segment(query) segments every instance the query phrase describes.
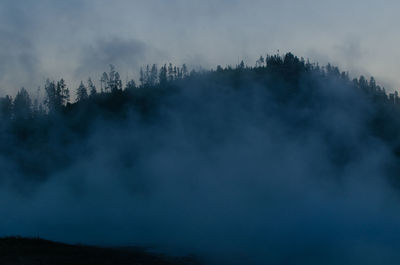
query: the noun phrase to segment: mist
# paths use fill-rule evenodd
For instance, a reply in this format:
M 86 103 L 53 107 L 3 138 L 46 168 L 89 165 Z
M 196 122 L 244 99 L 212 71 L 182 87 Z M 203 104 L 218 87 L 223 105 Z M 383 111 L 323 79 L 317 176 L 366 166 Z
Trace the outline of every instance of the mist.
M 106 246 L 144 246 L 156 251 L 176 255 L 194 255 L 208 263 L 225 264 L 397 264 L 400 259 L 398 251 L 400 240 L 399 190 L 392 180 L 398 160 L 392 149 L 394 141 L 380 136 L 370 127 L 380 110 L 376 105 L 345 80 L 313 74 L 300 75 L 294 93 L 289 83 L 277 80 L 264 83 L 248 74 L 240 74 L 238 83 L 232 86 L 231 79 L 216 71 L 194 74 L 184 82 L 178 82 L 162 97 L 149 96 L 154 107 L 149 116 L 143 116 L 138 108 L 131 106 L 115 116 L 100 115 L 90 123 L 84 136 L 73 131 L 68 124 L 61 122 L 50 128 L 44 150 L 32 154 L 47 174 L 37 180 L 26 174 L 17 158 L 27 151 L 14 142 L 17 155 L 8 156 L 1 153 L 0 236 L 20 235 L 45 238 L 58 241 Z M 52 146 L 55 157 L 47 158 L 46 146 Z M 7 130 L 2 130 L 2 139 L 14 139 Z M 85 113 L 77 111 L 76 119 L 84 119 Z

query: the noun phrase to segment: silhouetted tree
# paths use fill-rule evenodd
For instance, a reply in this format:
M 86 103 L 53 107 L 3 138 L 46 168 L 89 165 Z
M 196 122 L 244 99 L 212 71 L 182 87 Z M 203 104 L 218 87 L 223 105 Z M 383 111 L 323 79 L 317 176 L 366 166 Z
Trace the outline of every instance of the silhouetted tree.
M 85 100 L 88 98 L 87 88 L 85 86 L 82 81 L 81 82 L 78 88 L 77 89 L 76 93 L 77 101 L 78 102 Z
M 101 80 L 100 78 L 101 88 L 101 93 L 106 92 L 110 91 L 109 90 L 109 77 L 107 73 L 105 71 L 102 75 Z
M 256 67 L 260 67 L 264 66 L 264 63 L 265 61 L 263 56 L 259 56 L 261 57 L 256 61 Z
M 177 72 L 178 74 L 177 68 L 178 67 L 174 66 L 173 71 L 173 79 L 178 79 L 178 77 Z
M 61 80 L 57 82 L 57 86 L 56 93 L 59 106 L 61 106 L 61 107 L 70 102 L 70 93 L 68 87 L 67 87 L 65 82 L 64 79 L 61 79 Z
M 54 112 L 58 109 L 56 97 L 56 86 L 54 81 L 46 80 L 45 88 L 46 96 L 44 103 L 48 108 L 49 112 Z
M 153 86 L 157 83 L 158 73 L 157 65 L 153 64 L 150 71 L 149 82 L 149 84 L 147 85 Z
M 162 86 L 166 84 L 168 80 L 167 73 L 167 68 L 166 64 L 160 68 L 159 79 L 159 81 Z
M 8 95 L 4 96 L 6 97 L 0 98 L 0 119 L 4 121 L 5 120 L 10 120 L 10 119 L 12 115 L 13 105 L 12 98 Z
M 134 80 L 133 79 L 127 82 L 125 90 L 130 91 L 134 91 L 132 90 L 136 89 L 136 84 Z
M 237 67 L 238 69 L 242 70 L 246 67 L 245 66 L 243 59 Z
M 119 73 L 115 70 L 115 66 L 111 64 L 110 65 L 110 71 L 108 75 L 108 88 L 110 88 L 112 93 L 118 90 L 122 90 L 122 81 L 121 81 Z
M 183 78 L 187 77 L 188 75 L 188 69 L 185 63 L 184 65 L 183 63 L 182 68 L 182 74 Z
M 142 88 L 145 84 L 145 77 L 144 72 L 142 66 L 140 69 L 140 78 L 139 76 L 140 85 Z
M 88 87 L 90 95 L 90 97 L 94 97 L 97 93 L 96 87 L 92 81 L 90 77 L 88 80 Z
M 14 100 L 13 105 L 13 113 L 16 120 L 26 119 L 30 118 L 32 113 L 32 108 L 31 110 L 32 104 L 31 99 L 28 93 L 25 88 L 21 88 L 21 89 L 17 94 Z
M 69 91 L 63 79 L 59 80 L 56 85 L 54 81 L 47 80 L 45 86 L 45 91 L 46 93 L 44 102 L 50 112 L 52 113 L 61 111 L 62 107 L 67 103 L 68 103 L 70 98 Z
M 173 81 L 174 79 L 174 72 L 172 64 L 170 63 L 168 66 L 168 81 Z

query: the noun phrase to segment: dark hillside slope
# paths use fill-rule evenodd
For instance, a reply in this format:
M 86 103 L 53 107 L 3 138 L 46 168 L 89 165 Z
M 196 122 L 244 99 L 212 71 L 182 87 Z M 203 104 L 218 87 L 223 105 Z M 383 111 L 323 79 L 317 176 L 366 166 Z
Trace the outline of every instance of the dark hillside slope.
M 191 258 L 174 258 L 161 255 L 147 253 L 145 251 L 132 248 L 130 249 L 120 249 L 102 248 L 79 245 L 71 245 L 53 242 L 40 239 L 14 238 L 0 238 L 0 264 L 5 265 L 191 265 L 198 264 Z

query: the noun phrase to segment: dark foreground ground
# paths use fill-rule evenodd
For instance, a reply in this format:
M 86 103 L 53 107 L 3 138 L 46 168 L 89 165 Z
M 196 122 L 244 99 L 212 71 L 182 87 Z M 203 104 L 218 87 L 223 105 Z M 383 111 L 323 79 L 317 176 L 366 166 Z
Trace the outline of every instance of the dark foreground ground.
M 131 248 L 103 248 L 87 246 L 62 244 L 41 239 L 30 239 L 13 237 L 11 238 L 0 238 L 0 264 L 4 265 L 93 265 L 159 265 L 163 264 L 170 265 L 189 265 L 200 264 L 192 258 L 180 258 L 168 257 L 164 255 L 149 253 L 143 250 Z

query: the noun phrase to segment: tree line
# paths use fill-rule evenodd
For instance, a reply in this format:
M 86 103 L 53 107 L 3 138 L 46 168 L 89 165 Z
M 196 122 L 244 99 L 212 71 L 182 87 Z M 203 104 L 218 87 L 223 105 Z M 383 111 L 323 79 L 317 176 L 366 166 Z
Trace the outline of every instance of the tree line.
M 115 67 L 111 65 L 109 71 L 102 74 L 97 88 L 91 77 L 85 82 L 81 81 L 78 87 L 72 91 L 63 78 L 58 81 L 47 80 L 44 86 L 45 97 L 33 99 L 25 88 L 20 89 L 14 98 L 8 95 L 0 97 L 0 155 L 5 155 L 14 161 L 22 175 L 29 176 L 36 180 L 46 178 L 52 172 L 68 166 L 75 159 L 72 153 L 62 151 L 65 146 L 81 143 L 89 133 L 91 124 L 99 118 L 111 121 L 123 120 L 128 114 L 134 112 L 143 120 L 148 121 L 162 116 L 161 106 L 173 107 L 166 99 L 173 97 L 181 97 L 181 102 L 185 100 L 181 95 L 183 91 L 203 91 L 193 95 L 237 93 L 245 95 L 253 87 L 260 87 L 277 102 L 302 105 L 313 104 L 313 93 L 321 89 L 322 84 L 331 83 L 353 90 L 358 96 L 375 104 L 377 111 L 371 129 L 382 139 L 395 142 L 400 128 L 400 121 L 397 116 L 400 100 L 397 92 L 387 93 L 384 88 L 377 84 L 373 77 L 368 79 L 363 76 L 351 79 L 347 72 L 340 71 L 338 67 L 330 65 L 322 66 L 288 53 L 284 55 L 274 55 L 260 56 L 254 66 L 248 66 L 242 61 L 236 66 L 219 66 L 210 70 L 189 70 L 186 65 L 178 66 L 166 63 L 159 68 L 156 64 L 143 66 L 140 70 L 138 83 L 133 79 L 123 83 Z M 198 100 L 207 105 L 210 97 L 206 96 Z M 16 169 L 10 169 L 9 174 L 15 174 Z M 73 95 L 74 101 L 70 100 Z
M 44 86 L 45 95 L 42 101 L 38 98 L 32 100 L 28 92 L 25 88 L 21 88 L 16 95 L 14 99 L 9 95 L 0 98 L 0 118 L 4 120 L 15 119 L 25 119 L 38 116 L 59 113 L 69 105 L 82 102 L 96 97 L 123 91 L 133 91 L 137 89 L 149 89 L 161 87 L 168 87 L 174 82 L 180 80 L 189 79 L 201 75 L 229 75 L 234 79 L 233 75 L 242 75 L 251 72 L 264 74 L 273 73 L 282 75 L 287 79 L 296 79 L 299 74 L 309 73 L 330 78 L 337 78 L 349 82 L 351 81 L 347 72 L 341 72 L 338 67 L 333 66 L 329 64 L 325 66 L 321 67 L 316 63 L 311 63 L 303 58 L 299 58 L 290 53 L 283 55 L 272 55 L 262 56 L 256 61 L 255 66 L 246 66 L 242 60 L 236 67 L 228 66 L 222 68 L 219 64 L 215 70 L 195 72 L 193 69 L 190 73 L 185 63 L 181 67 L 172 65 L 171 63 L 162 65 L 159 70 L 156 64 L 148 65 L 140 68 L 139 80 L 139 86 L 134 79 L 132 79 L 123 84 L 120 75 L 113 65 L 110 65 L 110 70 L 101 74 L 99 90 L 90 77 L 85 84 L 82 80 L 79 86 L 75 90 L 75 102 L 71 103 L 71 91 L 63 78 L 58 81 L 47 80 Z M 358 78 L 351 80 L 353 86 L 376 101 L 398 105 L 400 105 L 400 100 L 398 92 L 391 93 L 387 93 L 384 87 L 378 86 L 373 76 L 368 81 L 363 75 Z

